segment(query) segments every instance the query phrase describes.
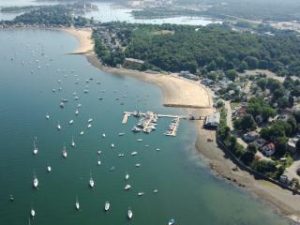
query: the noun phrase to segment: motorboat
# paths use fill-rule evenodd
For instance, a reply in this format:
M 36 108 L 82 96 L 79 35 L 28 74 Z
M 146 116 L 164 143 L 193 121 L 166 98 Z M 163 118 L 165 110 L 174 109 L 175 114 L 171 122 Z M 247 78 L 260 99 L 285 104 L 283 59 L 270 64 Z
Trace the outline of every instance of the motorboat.
M 130 154 L 133 156 L 134 156 L 138 154 L 139 153 L 135 151 Z
M 137 139 L 138 142 L 142 142 L 144 140 L 142 139 Z
M 110 207 L 110 204 L 107 200 L 105 203 L 104 209 L 105 211 L 109 211 Z
M 111 148 L 115 148 L 115 146 L 112 142 L 111 147 Z
M 92 124 L 89 123 L 87 127 L 88 129 L 92 127 Z
M 118 157 L 120 157 L 120 158 L 125 156 L 124 153 L 120 153 L 119 152 Z
M 102 137 L 105 138 L 106 136 L 105 132 L 104 134 L 103 132 Z
M 64 146 L 62 153 L 63 158 L 65 158 L 66 159 L 68 155 L 66 147 Z
M 124 136 L 126 134 L 122 132 L 117 134 L 119 135 L 117 136 Z
M 125 176 L 125 180 L 128 180 L 130 177 L 131 176 L 127 173 Z
M 79 110 L 77 108 L 75 111 L 75 112 L 76 117 L 79 113 Z
M 84 135 L 84 131 L 82 131 L 81 130 L 80 135 Z
M 48 121 L 50 119 L 50 115 L 48 114 L 47 113 L 45 117 Z
M 65 105 L 64 102 L 62 102 L 59 104 L 60 108 L 64 108 Z
M 97 153 L 99 155 L 103 152 L 100 150 L 98 150 Z
M 154 193 L 158 193 L 158 189 L 154 189 L 153 192 Z
M 93 121 L 93 119 L 91 117 L 89 120 L 88 118 L 88 123 L 92 123 Z
M 126 184 L 124 188 L 124 190 L 130 190 L 131 189 L 131 185 L 130 184 Z
M 146 193 L 143 192 L 140 192 L 139 191 L 138 196 L 142 196 Z
M 101 166 L 99 165 L 101 165 L 101 161 L 99 160 L 97 161 L 97 165 Z
M 70 120 L 69 123 L 71 126 L 74 122 L 74 120 Z
M 142 164 L 138 163 L 134 165 L 137 167 L 140 167 L 141 165 Z
M 131 209 L 128 209 L 127 216 L 130 221 L 133 217 L 133 213 Z

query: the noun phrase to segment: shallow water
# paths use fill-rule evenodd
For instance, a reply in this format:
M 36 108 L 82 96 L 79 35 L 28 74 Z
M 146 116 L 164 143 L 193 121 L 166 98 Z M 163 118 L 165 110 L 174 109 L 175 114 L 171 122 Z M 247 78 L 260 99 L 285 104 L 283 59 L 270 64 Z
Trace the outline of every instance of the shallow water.
M 162 134 L 169 125 L 170 120 L 164 119 L 159 120 L 158 130 L 148 135 L 130 133 L 135 121 L 132 117 L 127 125 L 121 124 L 123 110 L 152 110 L 160 113 L 185 114 L 183 110 L 166 108 L 161 105 L 161 91 L 156 87 L 131 78 L 112 75 L 100 71 L 89 64 L 84 56 L 67 55 L 77 46 L 76 39 L 64 33 L 51 31 L 33 30 L 19 30 L 17 31 L 0 31 L 1 50 L 0 55 L 0 122 L 1 126 L 0 133 L 1 146 L 0 151 L 0 224 L 18 225 L 28 223 L 30 208 L 34 207 L 37 214 L 32 224 L 48 225 L 59 224 L 69 225 L 84 224 L 140 224 L 144 225 L 165 224 L 171 218 L 175 218 L 178 224 L 251 225 L 263 224 L 268 225 L 284 225 L 288 223 L 270 210 L 267 206 L 255 200 L 243 191 L 214 177 L 203 163 L 193 147 L 196 136 L 194 126 L 187 121 L 181 121 L 177 138 L 166 137 Z M 124 178 L 127 171 L 131 176 L 129 182 L 133 189 L 125 193 L 123 189 L 126 183 Z M 32 190 L 33 173 L 37 176 L 40 182 L 39 190 Z M 33 157 L 33 140 L 36 135 L 38 140 L 39 154 Z M 87 186 L 91 172 L 96 184 L 93 191 Z M 134 211 L 134 219 L 129 223 L 126 217 L 128 207 Z M 111 201 L 111 210 L 107 214 L 103 210 L 105 201 Z M 69 100 L 64 109 L 59 109 L 59 102 L 63 97 Z M 69 154 L 67 159 L 62 159 L 61 152 L 65 144 Z M 78 213 L 75 209 L 75 201 L 77 195 L 82 208 Z M 74 112 L 78 103 L 83 104 L 77 117 Z M 74 150 L 69 146 L 73 136 L 77 146 Z M 47 164 L 51 164 L 53 171 L 49 175 L 46 171 Z M 93 118 L 92 128 L 87 129 L 88 118 Z M 73 91 L 81 98 L 77 102 L 73 98 Z M 9 194 L 14 194 L 15 202 L 9 202 Z M 62 92 L 51 93 L 53 88 L 57 90 L 62 86 Z M 59 121 L 63 130 L 57 131 L 56 126 Z M 133 151 L 138 151 L 138 155 L 133 157 L 129 154 Z M 144 197 L 138 197 L 137 192 L 145 192 Z M 46 112 L 51 116 L 50 121 L 45 119 Z M 119 158 L 118 153 L 125 153 L 125 158 Z M 73 125 L 67 125 L 71 118 L 75 121 Z M 118 132 L 126 132 L 125 136 L 119 137 Z M 83 93 L 83 89 L 89 89 L 88 95 Z M 86 131 L 84 136 L 78 135 L 82 130 Z M 142 163 L 140 168 L 135 167 L 135 163 Z M 97 166 L 97 160 L 101 160 L 102 166 Z M 102 138 L 101 133 L 106 133 L 106 139 Z M 110 148 L 111 143 L 116 145 L 115 149 Z M 102 151 L 101 156 L 96 155 L 98 150 Z M 138 142 L 137 138 L 142 138 L 143 142 Z M 158 193 L 153 193 L 153 189 L 158 189 Z M 93 79 L 86 83 L 89 78 Z

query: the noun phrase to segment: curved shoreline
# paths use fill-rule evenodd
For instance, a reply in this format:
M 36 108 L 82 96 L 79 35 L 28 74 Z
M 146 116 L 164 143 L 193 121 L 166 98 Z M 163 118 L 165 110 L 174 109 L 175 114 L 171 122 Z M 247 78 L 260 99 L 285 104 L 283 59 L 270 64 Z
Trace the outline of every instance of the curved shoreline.
M 216 142 L 206 142 L 207 138 L 211 138 L 215 141 L 215 132 L 203 129 L 203 121 L 196 121 L 197 131 L 197 140 L 195 145 L 198 151 L 216 175 L 225 179 L 239 186 L 244 188 L 257 198 L 264 201 L 269 205 L 277 212 L 285 216 L 300 225 L 300 195 L 294 195 L 289 191 L 283 189 L 269 182 L 261 180 L 257 180 L 247 172 L 237 169 L 235 165 L 217 145 Z M 187 112 L 197 115 L 208 115 L 213 112 L 212 103 L 212 96 L 207 88 L 199 84 L 196 86 L 195 82 L 180 78 L 173 75 L 167 75 L 143 72 L 131 70 L 107 67 L 103 66 L 93 51 L 94 46 L 91 40 L 87 41 L 88 34 L 91 39 L 91 30 L 87 33 L 78 32 L 74 29 L 59 29 L 76 37 L 80 44 L 79 48 L 72 54 L 81 54 L 85 55 L 90 63 L 97 68 L 105 72 L 117 75 L 128 76 L 136 78 L 143 81 L 151 83 L 160 87 L 163 95 L 163 101 L 165 106 L 171 106 L 175 107 L 186 108 Z M 191 102 L 185 102 L 193 99 L 195 99 Z M 203 98 L 205 102 L 203 104 Z M 201 103 L 199 106 L 199 100 Z M 191 89 L 191 87 L 196 87 Z

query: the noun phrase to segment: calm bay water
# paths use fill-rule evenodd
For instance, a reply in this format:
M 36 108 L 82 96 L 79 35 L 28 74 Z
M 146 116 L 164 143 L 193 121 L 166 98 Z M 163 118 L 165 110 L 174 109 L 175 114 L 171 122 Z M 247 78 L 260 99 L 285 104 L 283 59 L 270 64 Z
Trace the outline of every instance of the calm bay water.
M 91 66 L 83 56 L 66 55 L 77 46 L 76 40 L 64 33 L 51 31 L 31 30 L 19 30 L 17 31 L 0 31 L 1 50 L 0 55 L 0 138 L 1 142 L 0 155 L 0 224 L 14 225 L 27 224 L 31 207 L 35 208 L 37 215 L 32 224 L 48 225 L 59 224 L 66 225 L 87 224 L 138 224 L 142 225 L 167 224 L 168 218 L 175 218 L 178 224 L 251 225 L 263 224 L 268 225 L 284 225 L 288 223 L 275 214 L 266 206 L 254 200 L 246 193 L 214 177 L 202 163 L 193 146 L 196 137 L 194 127 L 187 121 L 181 122 L 177 138 L 169 138 L 162 135 L 169 124 L 170 120 L 160 119 L 157 131 L 149 135 L 133 134 L 130 130 L 135 122 L 132 117 L 127 125 L 121 125 L 123 110 L 151 110 L 161 113 L 184 114 L 181 110 L 161 107 L 161 94 L 158 88 L 131 78 L 116 76 L 102 72 Z M 131 176 L 129 182 L 133 189 L 125 193 L 123 189 L 126 183 L 124 178 L 127 171 Z M 39 190 L 32 190 L 33 174 L 36 174 L 40 182 Z M 38 139 L 39 155 L 33 156 L 33 140 L 36 135 Z M 91 190 L 87 185 L 91 172 L 96 183 L 95 189 Z M 134 219 L 129 223 L 125 215 L 129 207 L 134 211 Z M 111 211 L 105 214 L 103 210 L 105 201 L 111 201 Z M 69 155 L 67 159 L 62 159 L 61 151 L 66 144 Z M 62 97 L 69 100 L 64 109 L 58 108 Z M 77 212 L 74 205 L 77 195 L 81 205 L 81 210 Z M 78 103 L 82 104 L 79 115 L 75 117 L 75 110 Z M 74 150 L 70 146 L 72 135 L 77 145 Z M 87 129 L 88 118 L 93 118 L 92 128 Z M 52 166 L 52 173 L 45 172 L 47 164 Z M 9 202 L 9 194 L 14 194 L 15 202 Z M 73 91 L 81 98 L 77 101 L 73 99 Z M 55 130 L 58 122 L 63 126 L 61 131 Z M 137 192 L 145 192 L 144 197 L 138 197 Z M 129 154 L 133 151 L 137 151 L 138 155 L 134 157 Z M 62 86 L 62 91 L 53 93 L 52 88 L 57 90 Z M 50 121 L 45 119 L 46 112 L 51 116 Z M 125 153 L 125 158 L 119 158 L 118 153 Z M 73 125 L 67 125 L 71 118 L 75 121 Z M 119 137 L 118 132 L 126 132 L 125 136 Z M 135 167 L 135 163 L 142 163 L 140 168 Z M 85 135 L 79 136 L 81 130 L 85 130 Z M 102 166 L 97 166 L 97 160 L 101 160 Z M 83 93 L 84 89 L 89 89 L 88 95 Z M 106 133 L 107 138 L 102 138 L 101 133 Z M 102 151 L 101 156 L 96 155 L 98 150 Z M 158 193 L 153 193 L 153 189 L 159 189 Z M 112 150 L 111 143 L 117 147 Z M 143 141 L 137 142 L 140 137 Z
M 178 16 L 169 18 L 157 19 L 135 19 L 131 13 L 132 9 L 119 6 L 112 3 L 106 2 L 93 2 L 94 5 L 97 5 L 98 9 L 99 10 L 86 13 L 85 17 L 90 18 L 92 17 L 96 20 L 102 22 L 107 22 L 118 21 L 132 23 L 158 24 L 170 23 L 173 24 L 198 25 L 205 26 L 212 23 L 222 23 L 218 20 L 213 20 L 209 18 L 201 17 Z M 0 7 L 11 6 L 41 5 L 50 5 L 57 4 L 57 2 L 45 1 L 23 0 L 13 0 L 15 1 L 0 0 Z M 22 13 L 15 14 L 17 13 L 0 13 L 0 20 L 12 20 L 17 16 Z

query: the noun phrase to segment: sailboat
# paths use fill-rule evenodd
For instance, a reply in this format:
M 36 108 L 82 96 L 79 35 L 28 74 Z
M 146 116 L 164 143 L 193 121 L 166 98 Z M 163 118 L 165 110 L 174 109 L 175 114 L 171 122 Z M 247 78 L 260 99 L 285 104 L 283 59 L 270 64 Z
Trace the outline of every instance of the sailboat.
M 175 218 L 174 220 L 173 218 L 169 220 L 168 225 L 175 225 Z
M 110 204 L 107 200 L 105 203 L 104 209 L 105 211 L 109 211 L 110 207 Z
M 74 149 L 76 146 L 75 142 L 72 136 L 72 140 L 71 145 Z
M 130 221 L 133 217 L 133 213 L 131 209 L 128 209 L 127 216 Z
M 39 184 L 38 178 L 34 175 L 33 182 L 33 186 L 36 190 L 38 188 Z
M 57 130 L 61 131 L 60 130 L 62 129 L 60 123 L 58 122 L 57 126 Z
M 78 198 L 76 197 L 75 207 L 78 212 L 80 210 L 80 206 Z
M 62 153 L 63 158 L 67 158 L 68 155 L 66 147 L 64 146 Z
M 36 213 L 34 209 L 32 208 L 31 207 L 30 215 L 33 219 L 36 215 Z
M 47 167 L 47 171 L 49 174 L 52 170 L 52 168 L 49 164 Z
M 33 154 L 36 155 L 38 154 L 38 150 L 39 152 L 37 145 L 36 147 L 36 142 L 37 138 L 35 137 L 33 144 Z
M 94 188 L 95 184 L 94 179 L 93 181 L 92 175 L 90 175 L 89 184 L 90 188 Z

